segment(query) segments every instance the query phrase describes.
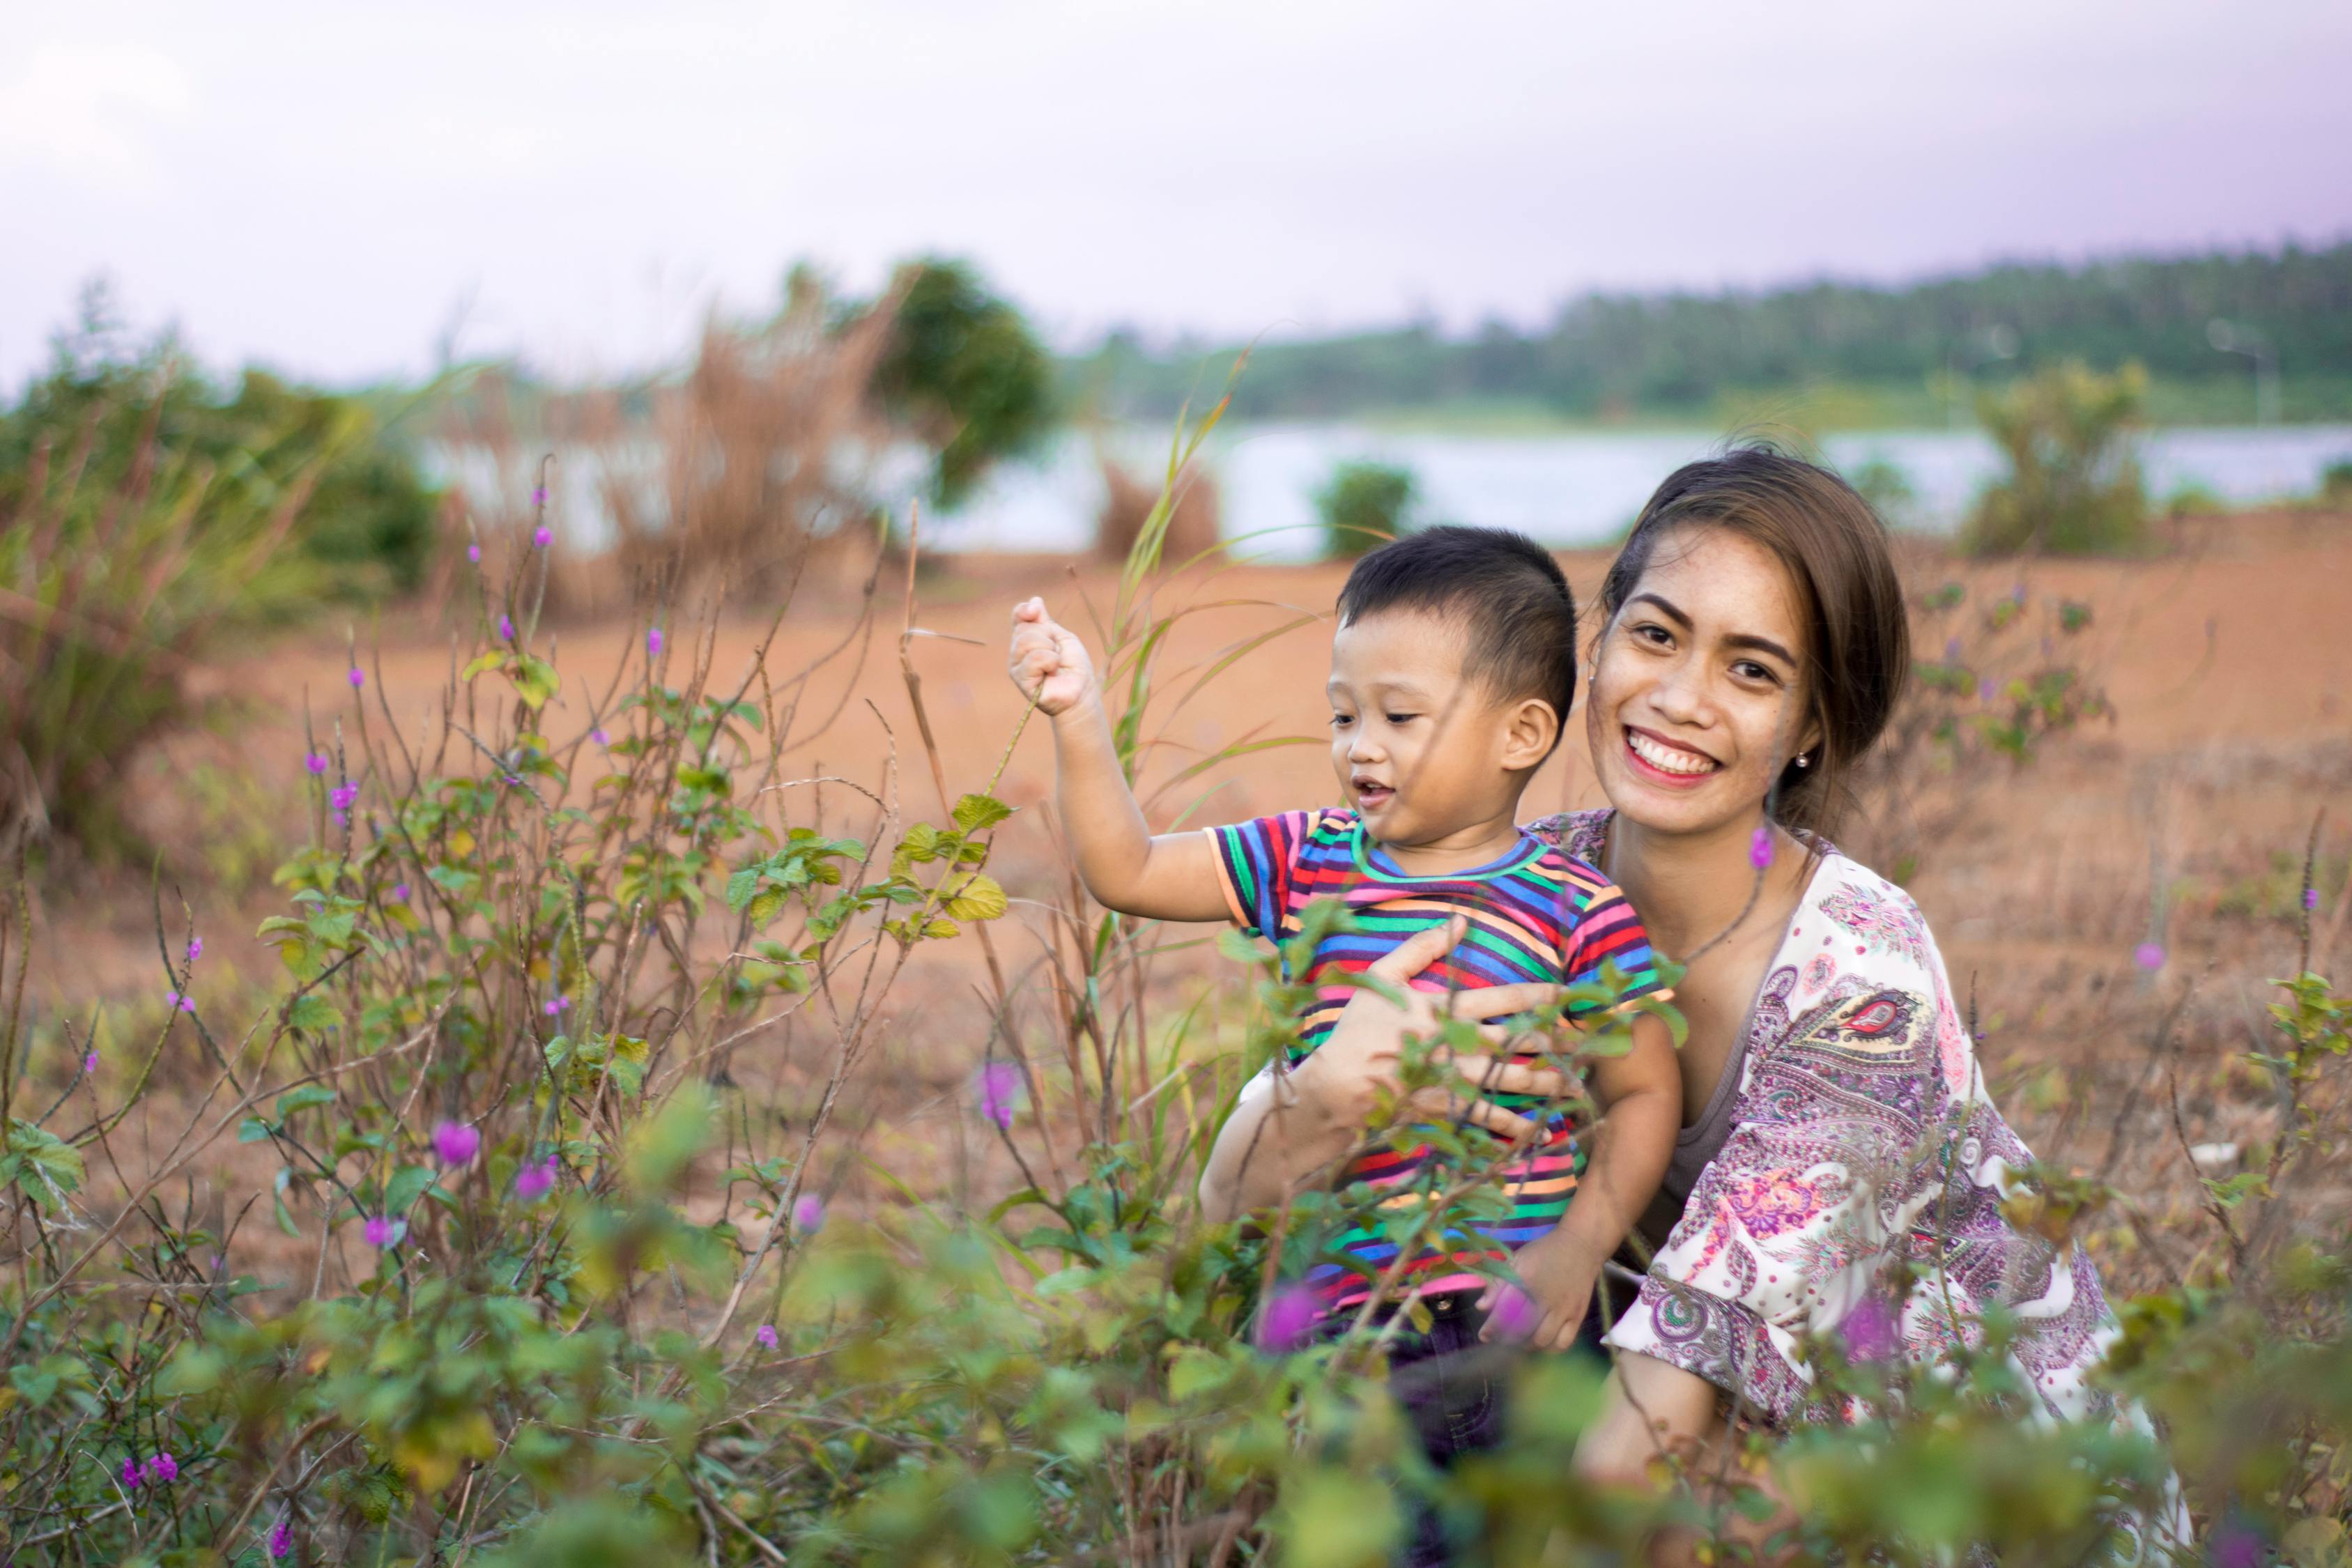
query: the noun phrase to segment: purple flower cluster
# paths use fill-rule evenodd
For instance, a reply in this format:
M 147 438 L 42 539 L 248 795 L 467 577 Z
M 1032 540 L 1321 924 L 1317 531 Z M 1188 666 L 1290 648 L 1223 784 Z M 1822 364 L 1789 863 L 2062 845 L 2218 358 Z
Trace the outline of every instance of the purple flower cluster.
M 985 1119 L 1002 1130 L 1009 1130 L 1023 1100 L 1023 1084 L 1018 1068 L 1008 1062 L 991 1062 L 982 1068 L 975 1080 L 975 1089 L 981 1112 Z
M 268 1554 L 272 1560 L 282 1559 L 290 1554 L 292 1547 L 290 1514 L 279 1517 L 268 1537 Z
M 142 1463 L 134 1457 L 126 1458 L 120 1473 L 121 1481 L 127 1489 L 136 1489 L 143 1484 L 152 1486 L 170 1483 L 178 1478 L 179 1468 L 173 1456 L 167 1451 L 159 1451 Z
M 364 687 L 366 678 L 363 671 L 354 665 L 348 671 L 348 679 L 351 686 L 356 690 Z
M 480 1132 L 471 1125 L 451 1121 L 443 1121 L 433 1128 L 432 1138 L 436 1155 L 444 1166 L 461 1167 L 470 1163 L 478 1152 L 480 1144 Z
M 2134 951 L 2134 962 L 2142 970 L 2152 973 L 2162 969 L 2167 963 L 2168 955 L 2164 946 L 2152 941 L 2141 943 Z
M 551 1018 L 558 1018 L 572 1006 L 572 1000 L 566 995 L 559 994 L 549 999 L 543 1005 L 543 1010 L 546 1016 Z
M 405 1220 L 377 1215 L 369 1218 L 363 1226 L 363 1238 L 368 1245 L 381 1249 L 387 1248 L 396 1244 L 405 1233 Z
M 478 564 L 481 560 L 481 547 L 478 542 L 468 543 L 467 553 L 469 563 Z
M 1289 1284 L 1279 1287 L 1260 1305 L 1255 1337 L 1260 1349 L 1275 1352 L 1286 1352 L 1299 1349 L 1307 1341 L 1317 1321 L 1319 1306 L 1313 1293 L 1302 1285 Z
M 512 642 L 515 637 L 515 629 L 509 615 L 502 612 L 499 621 L 499 637 L 502 641 Z
M 1759 871 L 1769 868 L 1774 863 L 1775 850 L 1772 831 L 1769 823 L 1759 826 L 1754 832 L 1748 856 L 1752 867 Z
M 772 1351 L 779 1347 L 779 1337 L 776 1330 L 772 1324 L 762 1324 L 755 1331 L 754 1339 L 762 1348 Z
M 533 535 L 533 542 L 536 547 L 542 549 L 549 547 L 552 543 L 553 534 L 551 528 L 541 525 L 535 530 Z
M 185 950 L 188 962 L 193 963 L 201 957 L 204 948 L 204 943 L 201 936 L 192 936 Z
M 654 627 L 648 630 L 646 639 L 648 658 L 658 657 L 664 647 L 664 635 L 659 627 Z
M 167 1005 L 176 1011 L 192 1014 L 196 1010 L 193 998 L 176 990 L 167 989 L 165 995 Z
M 821 1196 L 813 1193 L 803 1193 L 796 1199 L 792 1211 L 792 1221 L 793 1227 L 803 1234 L 814 1234 L 822 1227 L 826 1215 L 826 1205 Z
M 555 1182 L 558 1165 L 556 1157 L 551 1154 L 538 1162 L 526 1162 L 515 1177 L 513 1186 L 516 1196 L 525 1204 L 536 1203 L 551 1189 Z
M 83 1063 L 83 1070 L 86 1076 L 94 1076 L 100 1069 L 100 1060 L 99 1052 L 94 1047 L 86 1054 Z
M 327 773 L 331 760 L 322 752 L 311 752 L 305 754 L 304 763 L 309 773 L 315 776 L 322 776 Z
M 338 826 L 348 827 L 351 814 L 360 792 L 357 783 L 347 782 L 334 787 L 330 794 L 330 805 Z

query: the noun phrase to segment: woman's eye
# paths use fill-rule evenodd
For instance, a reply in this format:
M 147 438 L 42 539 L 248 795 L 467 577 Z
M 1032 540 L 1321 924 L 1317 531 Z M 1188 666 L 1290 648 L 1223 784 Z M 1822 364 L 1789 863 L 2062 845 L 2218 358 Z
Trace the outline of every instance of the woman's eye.
M 1654 624 L 1644 623 L 1633 627 L 1633 635 L 1636 639 L 1650 643 L 1654 646 L 1664 646 L 1670 642 L 1670 634 L 1662 626 Z
M 1778 679 L 1770 668 L 1754 661 L 1736 661 L 1732 668 L 1735 675 L 1743 679 L 1770 682 Z

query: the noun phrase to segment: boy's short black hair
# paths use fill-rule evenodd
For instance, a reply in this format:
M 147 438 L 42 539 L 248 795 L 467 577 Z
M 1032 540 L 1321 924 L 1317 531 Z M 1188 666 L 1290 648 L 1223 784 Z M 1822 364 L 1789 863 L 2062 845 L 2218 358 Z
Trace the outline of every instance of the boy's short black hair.
M 1356 564 L 1338 599 L 1338 616 L 1343 626 L 1384 611 L 1416 611 L 1458 619 L 1467 635 L 1464 675 L 1483 682 L 1502 701 L 1535 697 L 1551 704 L 1564 730 L 1575 694 L 1577 624 L 1571 590 L 1558 563 L 1545 548 L 1515 531 L 1448 524 L 1431 527 L 1402 537 L 1366 555 Z

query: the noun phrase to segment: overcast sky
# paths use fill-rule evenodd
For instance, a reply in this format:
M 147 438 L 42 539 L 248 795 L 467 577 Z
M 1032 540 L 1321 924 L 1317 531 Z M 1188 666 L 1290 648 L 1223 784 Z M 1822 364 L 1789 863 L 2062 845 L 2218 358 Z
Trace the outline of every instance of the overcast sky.
M 675 350 L 712 300 L 762 303 L 793 258 L 814 258 L 852 286 L 871 287 L 892 258 L 923 247 L 971 255 L 1065 346 L 1126 321 L 1152 332 L 1292 333 L 1431 315 L 1458 326 L 1491 313 L 1531 322 L 1583 288 L 1773 282 L 1816 275 L 1895 279 L 2000 258 L 2323 240 L 2352 235 L 2352 5 L 2341 0 L 1989 0 L 1930 7 L 1876 0 L 1595 5 L 1206 0 L 1146 5 L 999 0 L 844 0 L 796 5 L 508 0 L 385 4 L 77 0 L 14 15 L 0 34 L 0 377 L 12 386 L 38 362 L 84 278 L 104 271 L 136 322 L 176 321 L 203 355 L 340 380 L 423 370 L 453 318 L 460 354 L 516 351 L 571 374 L 642 363 Z

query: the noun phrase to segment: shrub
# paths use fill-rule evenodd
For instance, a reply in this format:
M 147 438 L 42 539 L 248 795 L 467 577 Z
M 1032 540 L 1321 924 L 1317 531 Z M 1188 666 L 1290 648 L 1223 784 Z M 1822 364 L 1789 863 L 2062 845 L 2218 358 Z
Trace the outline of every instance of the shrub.
M 293 547 L 322 478 L 344 451 L 366 440 L 362 421 L 348 409 L 299 437 L 303 457 L 285 457 L 291 437 L 263 453 L 173 437 L 176 384 L 169 364 L 159 366 L 136 402 L 127 376 L 75 399 L 70 426 L 53 385 L 38 395 L 38 416 L 9 431 L 26 446 L 0 479 L 0 840 L 51 832 L 102 854 L 131 847 L 121 793 L 129 764 L 148 740 L 192 717 L 191 664 L 231 632 L 289 619 L 316 599 L 325 576 L 319 561 Z
M 2333 508 L 2352 508 L 2352 458 L 2331 463 L 2324 470 L 2318 490 L 2318 498 L 2322 505 Z
M 1405 532 L 1417 493 L 1417 483 L 1412 472 L 1404 468 L 1369 461 L 1346 461 L 1338 465 L 1327 485 L 1314 499 L 1323 529 L 1325 554 L 1335 557 L 1358 556 Z
M 893 282 L 890 333 L 874 374 L 874 393 L 889 415 L 917 429 L 935 452 L 930 490 L 940 506 L 953 507 L 995 462 L 1033 450 L 1052 427 L 1054 364 L 1016 307 L 992 293 L 968 262 L 930 258 L 906 264 Z
M 1961 532 L 1962 546 L 1973 553 L 2097 553 L 2136 550 L 2144 540 L 2148 506 L 2138 466 L 2127 445 L 2145 395 L 2146 375 L 2134 364 L 2113 375 L 2100 375 L 2074 362 L 2021 379 L 2005 392 L 1982 394 L 1978 400 L 1979 416 L 2009 464 L 2010 473 L 1985 490 Z

